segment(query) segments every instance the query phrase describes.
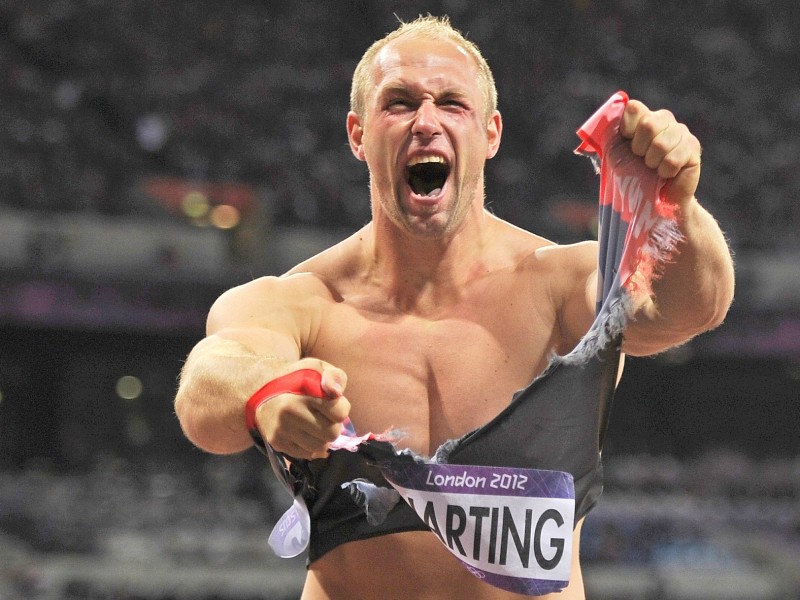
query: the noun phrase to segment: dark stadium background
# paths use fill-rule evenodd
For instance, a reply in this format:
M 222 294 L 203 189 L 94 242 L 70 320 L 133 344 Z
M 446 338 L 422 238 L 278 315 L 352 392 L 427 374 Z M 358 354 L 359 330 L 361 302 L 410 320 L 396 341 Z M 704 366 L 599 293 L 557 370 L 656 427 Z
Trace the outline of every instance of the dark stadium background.
M 256 452 L 225 458 L 204 455 L 185 442 L 170 407 L 182 359 L 203 333 L 204 312 L 223 289 L 264 274 L 275 274 L 353 231 L 368 219 L 367 174 L 347 148 L 344 125 L 351 72 L 364 49 L 403 18 L 444 13 L 483 49 L 496 75 L 505 127 L 502 151 L 487 167 L 489 209 L 520 226 L 564 243 L 593 237 L 597 183 L 589 162 L 572 154 L 577 126 L 611 93 L 622 88 L 651 105 L 668 107 L 696 133 L 705 147 L 699 199 L 717 216 L 737 256 L 738 286 L 734 307 L 724 326 L 658 358 L 631 359 L 616 398 L 606 449 L 606 493 L 584 527 L 587 589 L 593 599 L 800 599 L 800 250 L 800 76 L 800 10 L 794 0 L 602 1 L 273 1 L 0 0 L 0 599 L 241 599 L 298 597 L 303 560 L 280 562 L 267 551 L 266 536 L 287 501 Z

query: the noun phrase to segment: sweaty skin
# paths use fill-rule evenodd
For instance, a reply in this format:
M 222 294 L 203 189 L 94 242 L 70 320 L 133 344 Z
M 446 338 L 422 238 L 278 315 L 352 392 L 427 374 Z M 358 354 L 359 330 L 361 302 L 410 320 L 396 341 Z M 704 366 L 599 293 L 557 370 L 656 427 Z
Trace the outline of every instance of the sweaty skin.
M 401 37 L 389 42 L 373 61 L 373 86 L 363 115 L 347 115 L 348 140 L 355 156 L 369 165 L 372 221 L 352 236 L 279 277 L 263 277 L 222 294 L 209 313 L 206 338 L 197 344 L 187 359 L 176 398 L 176 411 L 187 437 L 206 451 L 231 454 L 252 446 L 242 418 L 245 400 L 267 380 L 302 367 L 320 370 L 327 399 L 282 395 L 261 406 L 257 415 L 260 433 L 275 449 L 298 458 L 322 458 L 348 415 L 361 433 L 395 427 L 407 432 L 403 443 L 418 453 L 429 454 L 447 439 L 458 437 L 497 415 L 515 392 L 543 370 L 552 352 L 565 353 L 572 349 L 594 319 L 597 249 L 594 241 L 562 247 L 496 218 L 484 209 L 483 164 L 498 151 L 503 126 L 498 111 L 486 116 L 474 59 L 451 40 Z M 731 259 L 719 227 L 693 197 L 699 175 L 700 143 L 670 114 L 630 101 L 621 128 L 650 167 L 674 181 L 669 198 L 678 205 L 684 243 L 654 289 L 655 297 L 643 299 L 626 334 L 625 351 L 636 355 L 662 351 L 722 322 L 734 292 Z M 302 598 L 309 600 L 368 598 L 395 599 L 505 599 L 521 597 L 482 583 L 459 564 L 430 532 L 405 532 L 343 544 L 310 565 Z M 450 167 L 446 183 L 430 195 L 416 193 L 409 187 L 408 164 L 419 159 L 443 161 Z M 573 571 L 569 587 L 552 598 L 579 600 L 585 597 L 578 555 L 581 526 L 574 530 Z

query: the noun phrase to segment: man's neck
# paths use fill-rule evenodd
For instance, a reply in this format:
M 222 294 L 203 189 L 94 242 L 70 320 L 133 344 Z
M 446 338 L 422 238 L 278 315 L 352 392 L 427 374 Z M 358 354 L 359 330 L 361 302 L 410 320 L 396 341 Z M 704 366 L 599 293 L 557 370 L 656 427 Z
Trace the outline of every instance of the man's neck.
M 458 302 L 471 282 L 484 275 L 490 268 L 491 258 L 487 252 L 495 226 L 494 217 L 483 211 L 478 218 L 469 220 L 459 231 L 445 238 L 428 238 L 412 235 L 400 231 L 392 224 L 373 222 L 367 228 L 367 242 L 365 249 L 368 277 L 373 284 L 384 290 L 387 295 L 401 310 L 433 314 Z

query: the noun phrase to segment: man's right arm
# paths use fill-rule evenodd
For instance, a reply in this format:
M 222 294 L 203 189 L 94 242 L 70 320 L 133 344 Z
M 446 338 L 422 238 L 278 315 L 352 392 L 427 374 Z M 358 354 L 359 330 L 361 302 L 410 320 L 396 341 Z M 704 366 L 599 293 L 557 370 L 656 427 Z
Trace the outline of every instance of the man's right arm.
M 267 277 L 254 281 L 226 292 L 214 304 L 207 320 L 207 336 L 192 349 L 183 367 L 175 400 L 176 413 L 186 437 L 200 448 L 209 452 L 222 454 L 239 452 L 251 447 L 252 441 L 245 425 L 244 408 L 248 398 L 265 383 L 279 376 L 301 368 L 313 368 L 323 373 L 323 388 L 330 397 L 321 399 L 284 394 L 267 403 L 258 412 L 257 420 L 262 436 L 278 450 L 299 458 L 310 458 L 324 455 L 326 443 L 335 439 L 341 428 L 340 424 L 349 411 L 349 405 L 342 395 L 345 383 L 344 373 L 320 360 L 302 357 L 303 341 L 315 319 L 301 285 L 288 279 Z

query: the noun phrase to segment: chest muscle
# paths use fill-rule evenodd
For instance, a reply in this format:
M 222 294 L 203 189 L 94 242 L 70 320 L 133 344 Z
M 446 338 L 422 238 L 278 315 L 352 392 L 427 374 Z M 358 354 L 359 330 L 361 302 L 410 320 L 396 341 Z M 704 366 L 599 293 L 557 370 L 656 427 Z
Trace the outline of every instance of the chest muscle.
M 515 391 L 524 386 L 545 367 L 553 339 L 553 319 L 530 307 L 507 305 L 499 314 L 481 311 L 480 305 L 463 307 L 444 317 L 432 320 L 401 314 L 375 315 L 342 303 L 333 307 L 310 353 L 345 370 L 349 376 L 346 394 L 352 405 L 351 418 L 360 434 L 398 428 L 406 434 L 403 444 L 421 453 L 430 454 L 447 439 L 458 437 L 489 420 L 507 405 Z

